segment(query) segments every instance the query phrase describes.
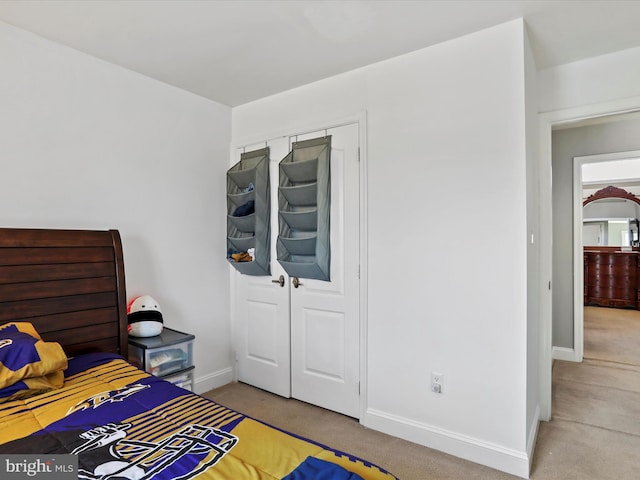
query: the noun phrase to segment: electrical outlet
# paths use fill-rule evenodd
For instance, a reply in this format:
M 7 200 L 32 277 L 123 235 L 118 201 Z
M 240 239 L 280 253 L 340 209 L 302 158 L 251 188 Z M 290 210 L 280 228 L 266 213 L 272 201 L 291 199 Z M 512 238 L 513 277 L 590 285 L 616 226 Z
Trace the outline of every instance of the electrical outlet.
M 439 394 L 443 393 L 444 375 L 436 372 L 431 372 L 431 391 L 434 393 L 439 393 Z

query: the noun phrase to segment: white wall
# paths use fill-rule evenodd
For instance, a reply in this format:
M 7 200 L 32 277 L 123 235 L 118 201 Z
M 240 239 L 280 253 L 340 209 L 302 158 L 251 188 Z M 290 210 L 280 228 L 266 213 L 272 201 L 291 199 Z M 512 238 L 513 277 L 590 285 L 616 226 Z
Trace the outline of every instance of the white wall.
M 591 58 L 552 68 L 538 71 L 539 93 L 539 112 L 545 112 L 574 108 L 606 102 L 612 102 L 640 95 L 640 46 L 610 54 Z
M 540 321 L 543 302 L 541 296 L 551 296 L 547 289 L 540 289 L 543 282 L 543 271 L 539 268 L 542 252 L 541 248 L 540 213 L 539 136 L 538 131 L 537 104 L 537 71 L 529 38 L 525 29 L 524 36 L 525 94 L 527 190 L 527 270 L 528 274 L 527 287 L 527 415 L 526 419 L 527 451 L 532 462 L 540 415 L 539 399 L 540 395 L 540 371 L 541 339 Z
M 232 109 L 233 142 L 240 144 L 271 138 L 272 132 L 297 131 L 306 125 L 316 125 L 367 111 L 368 225 L 368 376 L 365 380 L 368 408 L 363 424 L 519 475 L 528 476 L 527 436 L 529 431 L 527 409 L 527 213 L 524 30 L 523 22 L 519 20 Z M 438 395 L 429 391 L 430 371 L 445 374 L 444 394 Z M 435 224 L 452 234 L 446 236 L 434 235 L 430 227 Z
M 227 167 L 231 109 L 72 50 L 0 22 L 0 224 L 4 227 L 119 228 L 123 240 L 128 296 L 150 293 L 161 305 L 166 325 L 196 334 L 195 350 L 196 378 L 202 390 L 231 379 L 228 266 L 225 260 L 225 222 L 224 173 Z

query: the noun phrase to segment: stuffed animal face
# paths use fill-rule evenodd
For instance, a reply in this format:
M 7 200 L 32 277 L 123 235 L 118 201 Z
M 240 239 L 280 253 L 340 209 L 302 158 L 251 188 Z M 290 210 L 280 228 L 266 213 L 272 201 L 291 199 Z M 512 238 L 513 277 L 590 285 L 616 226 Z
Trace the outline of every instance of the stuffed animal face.
M 128 331 L 129 335 L 137 337 L 149 337 L 158 335 L 162 332 L 163 326 L 163 319 L 160 307 L 154 298 L 148 295 L 144 295 L 134 298 L 128 305 Z

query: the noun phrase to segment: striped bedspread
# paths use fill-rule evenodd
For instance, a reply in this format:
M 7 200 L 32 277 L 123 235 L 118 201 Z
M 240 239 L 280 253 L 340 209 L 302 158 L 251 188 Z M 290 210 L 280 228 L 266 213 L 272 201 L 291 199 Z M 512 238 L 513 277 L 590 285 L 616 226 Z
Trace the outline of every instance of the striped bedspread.
M 0 404 L 0 454 L 19 453 L 78 454 L 79 479 L 224 479 L 229 480 L 285 479 L 290 480 L 323 479 L 329 480 L 390 479 L 394 476 L 365 461 L 277 429 L 150 375 L 132 366 L 122 358 L 112 354 L 90 354 L 70 359 L 63 387 L 28 399 L 11 401 Z

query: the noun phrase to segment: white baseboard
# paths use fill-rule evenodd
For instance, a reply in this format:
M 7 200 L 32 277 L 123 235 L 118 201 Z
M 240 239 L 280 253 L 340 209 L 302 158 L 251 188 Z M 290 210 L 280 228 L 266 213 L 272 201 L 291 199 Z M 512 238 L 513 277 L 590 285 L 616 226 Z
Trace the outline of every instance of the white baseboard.
M 201 394 L 208 391 L 222 386 L 232 382 L 233 380 L 233 369 L 229 366 L 228 368 L 194 379 L 194 389 L 195 393 Z
M 577 361 L 575 357 L 575 353 L 574 349 L 563 347 L 552 347 L 552 360 L 574 361 L 573 362 Z
M 529 459 L 529 472 L 531 471 L 532 463 L 534 455 L 535 447 L 537 441 L 537 437 L 539 429 L 540 421 L 540 414 L 541 412 L 539 404 L 538 406 L 537 404 L 535 413 L 531 423 L 529 437 L 527 443 L 527 452 Z
M 523 451 L 518 451 L 446 430 L 430 425 L 372 409 L 368 409 L 361 422 L 364 426 L 465 459 L 483 465 L 524 478 L 529 478 L 530 466 L 530 453 Z

